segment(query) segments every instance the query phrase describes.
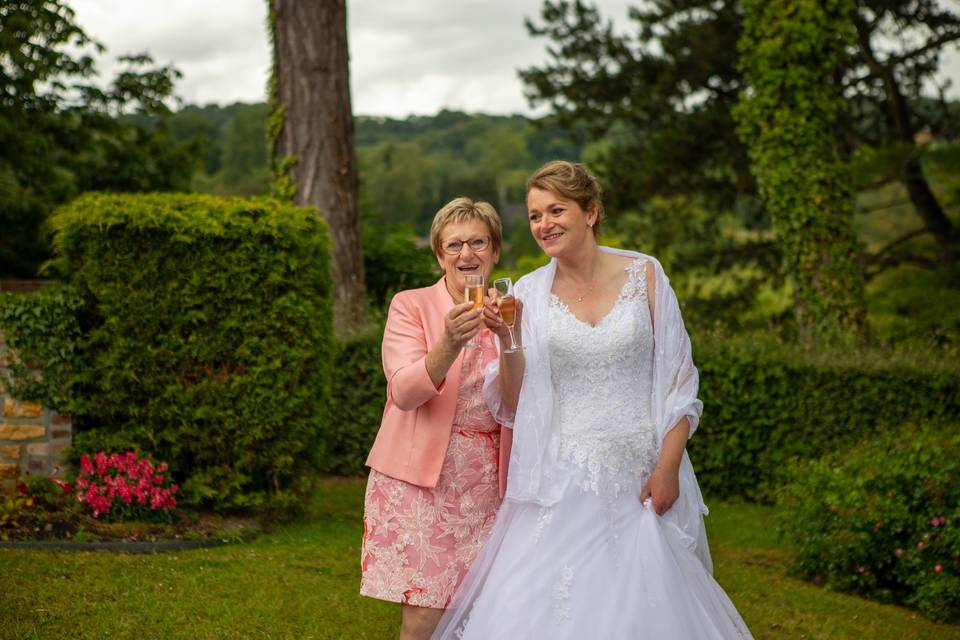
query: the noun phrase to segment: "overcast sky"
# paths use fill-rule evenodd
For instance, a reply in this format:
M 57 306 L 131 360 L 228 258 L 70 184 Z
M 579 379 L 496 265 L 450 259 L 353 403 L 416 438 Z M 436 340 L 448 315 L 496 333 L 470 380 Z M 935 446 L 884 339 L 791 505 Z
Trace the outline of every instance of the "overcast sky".
M 539 18 L 540 0 L 347 0 L 353 108 L 356 114 L 402 117 L 412 114 L 434 114 L 442 108 L 495 114 L 532 113 L 515 70 L 544 61 L 546 42 L 527 34 L 523 18 Z M 263 102 L 271 54 L 265 29 L 267 0 L 67 0 L 77 15 L 77 22 L 92 37 L 105 44 L 109 52 L 98 64 L 103 76 L 111 78 L 117 54 L 149 52 L 159 64 L 174 64 L 183 74 L 176 91 L 188 104 Z M 596 0 L 604 17 L 623 28 L 627 27 L 627 8 L 635 0 Z M 960 97 L 960 58 L 954 46 L 946 73 L 953 81 L 952 97 Z M 956 0 L 944 3 L 960 6 Z

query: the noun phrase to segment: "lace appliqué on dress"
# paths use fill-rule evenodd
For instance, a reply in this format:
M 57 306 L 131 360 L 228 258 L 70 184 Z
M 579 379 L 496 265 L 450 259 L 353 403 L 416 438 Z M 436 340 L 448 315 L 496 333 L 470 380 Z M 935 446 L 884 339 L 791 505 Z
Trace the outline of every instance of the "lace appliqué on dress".
M 657 463 L 658 447 L 651 411 L 653 336 L 648 305 L 644 260 L 637 259 L 627 267 L 627 279 L 613 307 L 596 325 L 590 325 L 578 319 L 557 296 L 551 296 L 549 341 L 551 353 L 552 380 L 558 401 L 557 419 L 560 436 L 559 459 L 582 470 L 575 480 L 582 490 L 613 497 L 627 490 L 637 491 Z
M 553 588 L 553 611 L 555 621 L 559 623 L 570 619 L 570 607 L 569 603 L 570 595 L 570 588 L 574 574 L 573 566 L 565 565 L 561 570 L 560 576 Z

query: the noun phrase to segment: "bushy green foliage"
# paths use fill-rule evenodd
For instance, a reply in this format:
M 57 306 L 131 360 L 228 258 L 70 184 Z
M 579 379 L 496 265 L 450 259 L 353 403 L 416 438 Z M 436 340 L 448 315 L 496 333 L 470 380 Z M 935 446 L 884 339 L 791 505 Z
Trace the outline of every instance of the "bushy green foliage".
M 960 373 L 948 365 L 955 352 L 912 359 L 886 350 L 869 353 L 837 349 L 810 354 L 769 339 L 753 336 L 738 339 L 704 336 L 695 338 L 695 358 L 701 374 L 700 396 L 706 405 L 700 428 L 687 445 L 705 493 L 715 497 L 738 497 L 769 502 L 777 485 L 783 481 L 783 469 L 790 460 L 815 458 L 829 451 L 848 449 L 864 438 L 911 420 L 946 421 L 960 414 Z M 363 463 L 380 423 L 386 390 L 380 360 L 381 326 L 338 346 L 335 368 L 334 402 L 338 409 L 332 420 L 323 470 L 333 473 L 355 474 L 364 472 Z M 938 367 L 933 358 L 944 359 Z
M 6 387 L 10 394 L 21 399 L 35 401 L 64 412 L 68 411 L 70 380 L 76 369 L 78 341 L 80 337 L 79 311 L 83 303 L 76 290 L 68 286 L 54 286 L 33 294 L 0 294 L 0 334 L 5 340 L 9 351 L 7 360 L 11 378 L 7 380 L 0 379 L 0 389 Z
M 369 304 L 374 308 L 385 309 L 395 293 L 403 290 L 428 286 L 436 282 L 440 276 L 437 263 L 429 246 L 417 247 L 413 231 L 408 225 L 380 226 L 364 222 L 363 229 L 364 271 Z
M 321 455 L 329 402 L 332 318 L 326 225 L 309 212 L 270 200 L 221 199 L 209 196 L 168 195 L 120 196 L 89 194 L 62 208 L 53 219 L 57 257 L 54 266 L 84 299 L 85 324 L 71 412 L 75 419 L 75 452 L 139 449 L 168 463 L 182 487 L 183 502 L 221 508 L 289 505 L 303 488 Z
M 0 210 L 0 276 L 34 277 L 40 264 L 49 256 L 49 238 L 43 222 L 53 208 L 88 190 L 133 191 L 170 190 L 187 187 L 194 169 L 197 150 L 192 142 L 174 143 L 164 123 L 178 71 L 171 67 L 153 67 L 148 55 L 120 56 L 121 69 L 111 82 L 94 81 L 96 70 L 93 52 L 104 50 L 76 24 L 74 11 L 62 0 L 31 0 L 0 5 Z M 149 123 L 118 116 L 133 112 L 152 117 Z
M 331 416 L 330 426 L 326 436 L 325 457 L 320 467 L 323 472 L 341 475 L 360 475 L 365 473 L 364 463 L 379 428 L 386 399 L 386 383 L 380 357 L 383 330 L 381 325 L 373 325 L 364 333 L 353 336 L 337 345 L 334 362 L 333 403 L 336 409 Z
M 854 23 L 856 4 L 853 0 L 831 0 L 824 2 L 745 0 L 739 63 L 746 85 L 733 112 L 749 154 L 760 192 L 772 216 L 787 270 L 795 280 L 796 317 L 805 337 L 855 335 L 863 331 L 865 311 L 862 264 L 852 226 L 853 204 L 848 167 L 842 158 L 838 122 L 846 104 L 840 83 L 829 81 L 842 77 L 857 38 Z
M 835 589 L 910 604 L 937 621 L 960 619 L 960 434 L 955 423 L 945 428 L 905 427 L 889 431 L 850 450 L 841 450 L 814 461 L 791 467 L 792 481 L 780 490 L 777 498 L 784 507 L 785 530 L 798 547 L 794 569 L 802 575 Z
M 908 354 L 897 354 L 888 349 L 875 352 L 837 349 L 806 352 L 759 336 L 725 337 L 695 337 L 694 357 L 700 372 L 700 397 L 706 405 L 700 428 L 690 441 L 689 450 L 705 493 L 718 497 L 737 496 L 767 501 L 774 486 L 783 480 L 779 475 L 788 460 L 817 458 L 827 452 L 850 449 L 858 441 L 910 421 L 947 421 L 960 415 L 960 373 L 949 362 L 957 353 L 912 360 Z

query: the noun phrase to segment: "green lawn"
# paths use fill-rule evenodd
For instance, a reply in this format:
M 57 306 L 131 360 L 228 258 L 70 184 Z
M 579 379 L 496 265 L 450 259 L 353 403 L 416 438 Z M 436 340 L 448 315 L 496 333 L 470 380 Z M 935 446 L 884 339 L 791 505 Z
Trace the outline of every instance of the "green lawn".
M 322 488 L 306 521 L 248 543 L 210 549 L 151 556 L 0 550 L 0 637 L 5 639 L 74 638 L 201 639 L 210 638 L 383 639 L 395 637 L 399 619 L 397 606 L 357 596 L 362 483 L 329 480 Z M 726 589 L 758 639 L 834 639 L 905 640 L 925 638 L 960 640 L 960 626 L 934 625 L 912 611 L 826 591 L 790 578 L 784 573 L 790 553 L 778 545 L 770 507 L 716 503 L 708 520 L 717 578 Z

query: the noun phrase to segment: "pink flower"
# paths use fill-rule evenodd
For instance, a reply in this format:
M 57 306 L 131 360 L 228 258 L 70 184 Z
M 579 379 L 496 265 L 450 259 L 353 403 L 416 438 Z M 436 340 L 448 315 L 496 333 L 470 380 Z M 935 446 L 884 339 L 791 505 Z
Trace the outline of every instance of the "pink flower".
M 942 572 L 942 568 L 941 564 L 936 564 L 934 568 L 934 570 L 936 573 L 940 573 Z
M 917 549 L 922 551 L 923 550 L 925 549 L 927 545 L 922 541 L 921 541 L 917 543 Z
M 902 557 L 903 553 L 904 555 L 904 550 L 901 548 L 897 548 L 895 551 L 895 555 L 898 557 Z
M 939 517 L 935 517 L 931 519 L 931 526 L 936 527 L 940 526 L 940 521 Z
M 865 573 L 865 569 L 863 566 L 859 566 L 857 570 L 860 574 L 864 574 Z

